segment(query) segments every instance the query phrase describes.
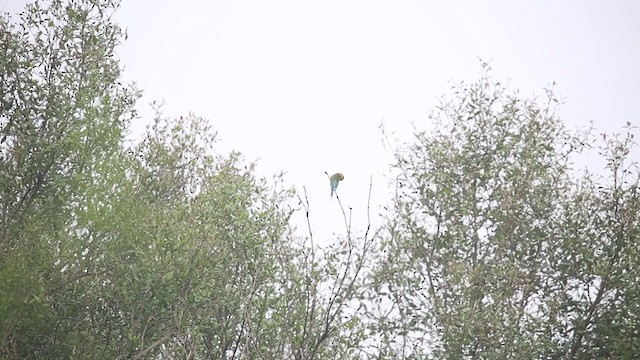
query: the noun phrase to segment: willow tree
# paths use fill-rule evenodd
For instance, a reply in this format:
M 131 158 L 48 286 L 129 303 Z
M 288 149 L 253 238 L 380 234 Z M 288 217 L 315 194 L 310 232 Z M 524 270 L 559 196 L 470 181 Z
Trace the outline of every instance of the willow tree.
M 7 15 L 1 17 L 0 146 L 0 359 L 44 358 L 207 358 L 316 359 L 354 353 L 356 316 L 345 305 L 355 297 L 358 277 L 370 238 L 365 241 L 347 232 L 347 240 L 321 256 L 313 246 L 293 234 L 290 224 L 292 192 L 284 187 L 280 175 L 269 181 L 256 175 L 254 163 L 246 161 L 239 153 L 220 155 L 216 150 L 216 133 L 206 119 L 193 115 L 171 119 L 158 112 L 140 141 L 129 145 L 123 136 L 134 114 L 137 91 L 121 85 L 120 66 L 114 53 L 124 34 L 112 20 L 117 2 L 88 0 L 29 4 L 16 20 Z
M 122 30 L 109 19 L 116 5 L 105 1 L 90 1 L 66 3 L 55 1 L 44 6 L 37 2 L 26 6 L 25 10 L 15 18 L 5 14 L 0 17 L 0 101 L 0 316 L 0 356 L 8 358 L 19 357 L 65 357 L 72 353 L 72 347 L 53 346 L 67 341 L 64 329 L 74 326 L 72 318 L 82 312 L 83 303 L 66 290 L 93 273 L 79 268 L 90 245 L 80 240 L 82 215 L 92 211 L 105 195 L 118 175 L 113 162 L 119 151 L 123 132 L 133 115 L 132 106 L 137 96 L 136 90 L 118 84 L 120 70 L 114 51 L 123 35 Z
M 572 156 L 592 149 L 593 139 L 589 132 L 572 134 L 565 129 L 555 112 L 558 100 L 550 90 L 542 98 L 524 99 L 490 78 L 487 71 L 476 83 L 458 85 L 432 116 L 432 129 L 416 131 L 414 140 L 396 150 L 396 195 L 389 211 L 385 239 L 382 243 L 369 298 L 375 304 L 369 314 L 377 341 L 373 345 L 379 354 L 395 358 L 431 357 L 436 358 L 558 358 L 628 357 L 638 350 L 637 275 L 630 270 L 638 266 L 638 171 L 627 159 L 634 146 L 631 133 L 625 138 L 610 139 L 600 150 L 606 159 L 609 177 L 601 179 L 590 173 L 582 177 L 572 170 Z

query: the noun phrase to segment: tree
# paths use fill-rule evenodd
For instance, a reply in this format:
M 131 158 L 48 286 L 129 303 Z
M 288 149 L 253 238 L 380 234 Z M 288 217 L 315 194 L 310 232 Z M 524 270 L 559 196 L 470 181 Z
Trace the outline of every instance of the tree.
M 634 128 L 628 122 L 625 134 L 603 135 L 603 142 L 594 147 L 606 162 L 606 176 L 603 180 L 597 173 L 586 173 L 578 180 L 571 201 L 565 207 L 563 223 L 567 231 L 561 247 L 568 259 L 557 269 L 558 275 L 554 280 L 566 288 L 564 296 L 561 333 L 568 336 L 566 347 L 570 358 L 580 359 L 591 358 L 635 358 L 640 351 L 640 318 L 638 311 L 640 304 L 638 295 L 640 276 L 632 270 L 640 265 L 639 198 L 640 173 L 636 164 L 632 160 L 633 149 L 637 149 L 633 133 Z
M 113 265 L 105 279 L 109 282 L 101 288 L 109 302 L 103 306 L 108 310 L 103 321 L 107 326 L 98 328 L 104 338 L 108 333 L 115 338 L 110 344 L 113 356 L 144 358 L 160 354 L 164 357 L 213 358 L 231 358 L 263 351 L 255 339 L 269 325 L 265 317 L 270 308 L 277 269 L 276 257 L 283 248 L 290 210 L 286 207 L 279 207 L 290 195 L 290 191 L 271 189 L 253 174 L 254 164 L 245 164 L 239 154 L 233 153 L 227 157 L 214 155 L 215 134 L 205 119 L 191 115 L 171 121 L 158 114 L 142 143 L 133 152 L 138 164 L 132 168 L 129 178 L 131 193 L 119 197 L 130 206 L 136 207 L 127 216 L 136 219 L 128 232 L 118 231 L 128 219 L 119 219 L 109 231 L 115 233 L 114 242 L 119 251 L 109 250 Z
M 112 23 L 109 16 L 115 6 L 109 2 L 77 2 L 66 4 L 57 1 L 44 8 L 37 2 L 27 6 L 16 24 L 7 14 L 0 17 L 0 32 L 2 39 L 0 84 L 2 97 L 0 113 L 0 276 L 0 354 L 4 357 L 67 357 L 73 350 L 62 346 L 52 349 L 52 344 L 65 340 L 61 330 L 74 325 L 68 321 L 82 311 L 82 303 L 60 289 L 74 287 L 79 280 L 92 276 L 92 272 L 79 269 L 91 245 L 82 241 L 89 234 L 81 234 L 83 215 L 94 210 L 95 200 L 106 197 L 114 177 L 110 172 L 118 153 L 123 131 L 133 115 L 132 106 L 137 96 L 136 90 L 117 84 L 120 70 L 113 50 L 123 35 L 121 29 Z
M 283 186 L 282 174 L 269 181 L 255 175 L 255 163 L 245 161 L 239 152 L 221 156 L 215 151 L 216 133 L 206 119 L 193 115 L 171 119 L 159 110 L 141 142 L 128 147 L 123 136 L 134 113 L 138 90 L 120 85 L 120 68 L 114 52 L 124 34 L 110 19 L 118 4 L 114 2 L 88 0 L 29 4 L 16 23 L 7 15 L 2 18 L 2 105 L 0 120 L 0 357 L 9 359 L 26 358 L 239 358 L 272 359 L 289 358 L 314 359 L 352 352 L 359 336 L 355 325 L 356 315 L 345 306 L 357 296 L 358 278 L 371 238 L 358 238 L 347 229 L 347 241 L 323 253 L 294 234 L 289 225 L 293 192 Z
M 572 156 L 588 149 L 590 133 L 569 134 L 555 114 L 554 108 L 558 101 L 550 90 L 544 99 L 523 100 L 494 81 L 485 73 L 478 82 L 455 86 L 453 99 L 444 101 L 432 118 L 436 128 L 430 131 L 417 131 L 414 142 L 396 151 L 397 187 L 393 207 L 389 212 L 385 238 L 382 243 L 369 298 L 377 306 L 368 314 L 379 339 L 376 346 L 379 354 L 397 358 L 559 358 L 629 358 L 638 349 L 637 330 L 640 323 L 632 312 L 637 306 L 637 277 L 628 270 L 638 265 L 638 168 L 624 165 L 634 144 L 630 133 L 623 141 L 611 140 L 602 149 L 611 172 L 610 180 L 599 184 L 590 174 L 579 180 L 571 169 Z

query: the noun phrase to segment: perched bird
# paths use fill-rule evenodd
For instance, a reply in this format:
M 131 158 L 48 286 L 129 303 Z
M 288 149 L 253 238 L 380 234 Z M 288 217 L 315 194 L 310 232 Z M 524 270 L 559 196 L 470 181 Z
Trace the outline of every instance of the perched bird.
M 344 175 L 340 173 L 334 173 L 330 178 L 331 194 L 331 199 L 336 191 L 340 181 L 341 181 L 344 179 Z

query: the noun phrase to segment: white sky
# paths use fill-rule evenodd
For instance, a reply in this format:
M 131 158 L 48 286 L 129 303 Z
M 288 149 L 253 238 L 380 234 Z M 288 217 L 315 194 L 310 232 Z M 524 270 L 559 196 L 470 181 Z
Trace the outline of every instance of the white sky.
M 210 119 L 219 133 L 221 151 L 240 150 L 250 159 L 259 159 L 261 174 L 268 175 L 285 169 L 289 184 L 308 189 L 317 238 L 345 231 L 336 200 L 329 202 L 329 185 L 323 171 L 344 173 L 346 177 L 338 189 L 343 203 L 354 208 L 354 226 L 364 228 L 369 175 L 374 175 L 373 218 L 378 212 L 377 206 L 391 197 L 386 178 L 391 155 L 383 149 L 378 125 L 382 122 L 403 141 L 410 141 L 411 123 L 429 129 L 427 115 L 439 96 L 449 93 L 450 81 L 476 81 L 480 72 L 479 57 L 492 63 L 494 77 L 519 89 L 524 97 L 542 93 L 543 88 L 556 80 L 558 93 L 567 99 L 560 114 L 569 127 L 582 126 L 593 120 L 600 131 L 620 131 L 627 120 L 640 126 L 640 1 L 384 1 L 177 1 L 125 0 L 117 16 L 130 37 L 119 50 L 127 82 L 135 81 L 145 94 L 138 106 L 143 117 L 136 125 L 135 132 L 139 134 L 152 114 L 148 102 L 165 99 L 165 114 L 177 117 L 192 112 Z M 0 7 L 14 13 L 23 7 L 24 1 L 11 0 Z

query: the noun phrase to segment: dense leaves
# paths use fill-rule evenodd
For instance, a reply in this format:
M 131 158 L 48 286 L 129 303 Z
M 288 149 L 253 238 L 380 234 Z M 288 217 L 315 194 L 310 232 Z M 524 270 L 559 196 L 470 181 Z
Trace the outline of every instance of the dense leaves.
M 7 15 L 2 18 L 2 76 L 0 208 L 0 358 L 218 358 L 310 359 L 329 356 L 328 343 L 335 343 L 346 322 L 344 301 L 355 296 L 355 279 L 360 268 L 344 256 L 343 245 L 323 256 L 303 238 L 293 235 L 290 226 L 292 191 L 284 187 L 281 174 L 268 181 L 255 176 L 255 164 L 245 161 L 239 153 L 220 155 L 215 151 L 216 133 L 205 119 L 193 115 L 172 119 L 163 116 L 160 107 L 143 140 L 131 147 L 123 140 L 138 94 L 136 90 L 119 84 L 120 68 L 114 52 L 124 34 L 110 19 L 118 4 L 108 1 L 53 1 L 44 6 L 35 1 L 15 20 Z M 344 269 L 333 272 L 337 261 L 346 261 Z M 349 253 L 359 253 L 349 241 Z M 332 287 L 328 294 L 319 288 Z
M 398 192 L 391 211 L 370 298 L 381 310 L 370 315 L 380 336 L 379 352 L 410 357 L 455 358 L 468 357 L 495 358 L 618 358 L 629 358 L 638 351 L 638 317 L 629 311 L 637 306 L 637 277 L 628 271 L 638 265 L 638 170 L 628 159 L 634 144 L 631 130 L 625 137 L 611 139 L 599 150 L 608 162 L 606 178 L 596 183 L 592 174 L 577 179 L 570 167 L 573 155 L 588 148 L 589 133 L 571 136 L 555 115 L 554 108 L 558 101 L 550 90 L 543 99 L 528 102 L 509 92 L 485 74 L 477 83 L 456 85 L 453 98 L 444 102 L 432 118 L 436 126 L 429 132 L 417 131 L 414 142 L 397 151 Z M 625 341 L 616 341 L 623 332 Z
M 70 339 L 67 330 L 77 327 L 91 294 L 84 291 L 83 284 L 95 274 L 91 259 L 95 234 L 86 226 L 87 216 L 108 205 L 100 203 L 112 191 L 114 174 L 109 171 L 118 155 L 120 138 L 132 114 L 131 107 L 137 95 L 134 90 L 118 85 L 119 68 L 115 60 L 114 47 L 121 36 L 120 28 L 110 22 L 100 5 L 53 3 L 44 8 L 37 2 L 27 7 L 16 24 L 6 15 L 0 19 L 2 108 L 0 114 L 0 255 L 0 327 L 2 334 L 1 354 L 8 357 L 41 356 L 61 357 L 74 351 L 73 346 L 64 343 L 81 339 Z

